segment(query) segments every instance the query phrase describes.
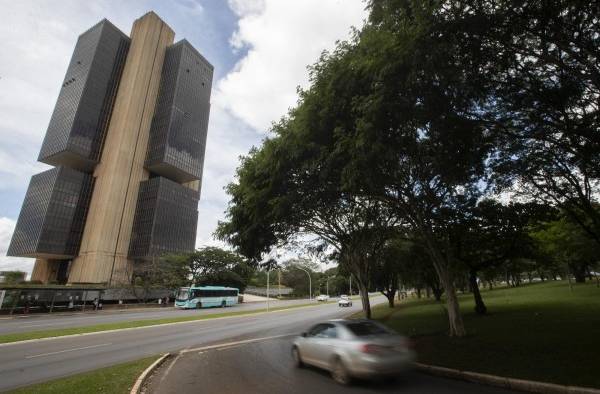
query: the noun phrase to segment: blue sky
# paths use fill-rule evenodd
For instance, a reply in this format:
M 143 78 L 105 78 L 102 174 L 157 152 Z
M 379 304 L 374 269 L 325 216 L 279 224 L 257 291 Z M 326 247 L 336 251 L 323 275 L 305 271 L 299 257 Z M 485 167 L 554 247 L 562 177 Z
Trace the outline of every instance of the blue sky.
M 219 244 L 211 235 L 226 208 L 228 199 L 223 189 L 232 180 L 239 158 L 266 136 L 271 122 L 278 120 L 297 100 L 296 87 L 308 84 L 306 66 L 314 62 L 321 51 L 333 48 L 335 41 L 348 38 L 351 26 L 360 26 L 366 14 L 362 0 L 118 0 L 0 0 L 0 35 L 4 41 L 0 49 L 0 269 L 20 269 L 31 271 L 33 259 L 5 257 L 6 252 L 30 177 L 50 167 L 35 161 L 78 35 L 105 17 L 129 35 L 133 20 L 153 9 L 176 33 L 176 41 L 186 37 L 215 67 L 202 191 L 196 247 Z

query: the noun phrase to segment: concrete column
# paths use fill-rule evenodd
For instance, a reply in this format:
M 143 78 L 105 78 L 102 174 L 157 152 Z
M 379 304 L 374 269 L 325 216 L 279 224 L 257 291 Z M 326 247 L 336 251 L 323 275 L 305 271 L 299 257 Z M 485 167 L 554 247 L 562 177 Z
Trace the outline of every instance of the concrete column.
M 40 281 L 46 285 L 49 281 L 49 276 L 51 271 L 50 266 L 50 262 L 46 259 L 36 258 L 35 262 L 31 277 L 31 281 Z
M 148 173 L 143 166 L 146 155 L 150 127 L 155 107 L 166 48 L 174 42 L 174 31 L 155 14 L 150 12 L 134 22 L 131 34 L 131 42 L 99 164 L 94 170 L 95 184 L 78 257 L 73 261 L 69 278 L 69 283 L 106 283 L 112 285 L 129 281 L 134 264 L 127 257 L 140 181 L 148 179 Z

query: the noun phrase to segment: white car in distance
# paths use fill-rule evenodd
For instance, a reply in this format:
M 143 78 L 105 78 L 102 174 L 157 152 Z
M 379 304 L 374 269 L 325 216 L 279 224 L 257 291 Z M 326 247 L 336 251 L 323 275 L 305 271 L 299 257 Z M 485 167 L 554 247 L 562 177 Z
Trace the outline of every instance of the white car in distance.
M 338 301 L 338 306 L 341 307 L 351 307 L 352 305 L 352 300 L 346 295 L 341 295 L 339 300 Z
M 324 294 L 320 295 L 316 297 L 317 301 L 327 301 L 329 300 L 329 296 L 327 295 L 322 295 Z

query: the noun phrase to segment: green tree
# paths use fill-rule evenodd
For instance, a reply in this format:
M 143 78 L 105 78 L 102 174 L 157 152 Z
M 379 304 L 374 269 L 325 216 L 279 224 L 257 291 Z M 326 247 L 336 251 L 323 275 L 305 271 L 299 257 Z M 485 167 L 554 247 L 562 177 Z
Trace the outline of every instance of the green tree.
M 166 260 L 179 267 L 184 267 L 178 271 L 185 282 L 199 285 L 217 285 L 234 287 L 238 288 L 243 292 L 254 272 L 254 267 L 245 259 L 236 253 L 216 247 L 205 247 L 188 254 L 167 256 Z
M 310 139 L 317 138 L 317 130 L 306 127 L 306 122 L 311 122 L 317 108 L 312 100 L 317 98 L 306 94 L 304 101 L 274 128 L 275 135 L 265 141 L 260 149 L 253 149 L 243 161 L 237 172 L 237 182 L 227 186 L 231 199 L 227 214 L 227 221 L 220 223 L 217 235 L 236 247 L 239 252 L 257 262 L 275 246 L 297 240 L 302 237 L 316 238 L 334 250 L 340 264 L 353 274 L 360 289 L 366 317 L 371 315 L 368 294 L 370 270 L 376 252 L 382 244 L 396 221 L 392 212 L 380 203 L 346 192 L 340 188 L 340 164 L 332 146 L 318 146 Z
M 573 222 L 569 216 L 564 216 L 557 220 L 548 222 L 538 227 L 531 235 L 537 242 L 539 248 L 547 255 L 551 256 L 558 262 L 567 268 L 566 272 L 573 275 L 577 283 L 583 283 L 590 268 L 596 264 L 598 260 L 597 251 L 597 243 L 577 224 Z
M 443 42 L 445 38 L 452 41 L 455 63 L 459 64 L 469 85 L 484 94 L 480 104 L 468 111 L 468 116 L 483 121 L 498 138 L 494 154 L 489 157 L 493 163 L 497 186 L 513 187 L 529 198 L 534 198 L 548 205 L 558 206 L 566 213 L 594 239 L 600 242 L 600 212 L 595 207 L 598 202 L 596 191 L 600 180 L 600 137 L 598 132 L 600 85 L 600 29 L 598 23 L 598 9 L 585 1 L 479 1 L 470 0 L 458 2 L 442 1 L 431 19 L 431 33 Z M 412 1 L 378 0 L 371 1 L 380 21 L 392 29 L 402 22 L 401 10 L 411 9 Z
M 362 191 L 382 202 L 404 222 L 409 231 L 420 239 L 445 291 L 450 335 L 462 337 L 466 333 L 459 309 L 453 277 L 455 261 L 447 234 L 456 217 L 471 209 L 486 191 L 486 165 L 495 141 L 486 123 L 469 114 L 480 107 L 484 94 L 478 89 L 477 78 L 466 79 L 464 67 L 456 56 L 456 37 L 440 34 L 434 17 L 444 9 L 433 3 L 408 1 L 404 2 L 372 2 L 369 22 L 351 45 L 340 46 L 329 56 L 324 57 L 316 69 L 321 82 L 314 83 L 311 89 L 317 91 L 319 97 L 335 97 L 333 104 L 325 102 L 320 105 L 318 114 L 340 115 L 351 119 L 334 128 L 319 131 L 334 139 L 342 160 L 345 187 Z
M 3 283 L 8 284 L 17 284 L 23 282 L 26 276 L 26 273 L 21 271 L 4 271 L 3 273 L 4 279 Z
M 464 266 L 467 272 L 469 283 L 469 287 L 474 297 L 476 314 L 484 314 L 488 311 L 479 290 L 478 275 L 481 271 L 508 264 L 512 260 L 520 258 L 532 258 L 535 254 L 535 246 L 529 234 L 530 228 L 543 220 L 548 220 L 556 214 L 554 208 L 534 203 L 511 203 L 504 205 L 496 200 L 481 200 L 477 205 L 456 222 L 451 231 L 451 239 L 455 249 L 454 255 Z

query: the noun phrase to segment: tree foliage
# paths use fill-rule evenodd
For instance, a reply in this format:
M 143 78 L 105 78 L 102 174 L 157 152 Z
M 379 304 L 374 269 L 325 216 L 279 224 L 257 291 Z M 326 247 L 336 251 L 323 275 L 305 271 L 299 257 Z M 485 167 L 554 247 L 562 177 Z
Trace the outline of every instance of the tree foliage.
M 256 262 L 280 245 L 308 239 L 316 243 L 354 277 L 361 290 L 365 312 L 369 316 L 368 290 L 376 286 L 389 296 L 406 283 L 445 291 L 450 335 L 466 335 L 455 290 L 469 281 L 480 314 L 486 311 L 479 289 L 479 278 L 490 279 L 505 271 L 507 282 L 519 283 L 521 272 L 554 272 L 551 263 L 560 255 L 562 260 L 577 261 L 592 260 L 569 251 L 600 241 L 600 212 L 597 208 L 600 150 L 598 101 L 600 97 L 600 35 L 598 10 L 580 1 L 465 1 L 371 0 L 368 6 L 370 14 L 364 26 L 347 42 L 339 42 L 333 51 L 324 53 L 310 69 L 310 86 L 300 91 L 298 105 L 273 126 L 272 134 L 242 160 L 236 180 L 226 188 L 231 198 L 225 222 L 220 223 L 217 235 L 233 245 L 239 253 Z M 522 195 L 527 202 L 503 204 L 494 200 L 502 190 Z M 531 228 L 542 220 L 550 223 L 533 234 Z M 566 217 L 555 221 L 558 207 Z

